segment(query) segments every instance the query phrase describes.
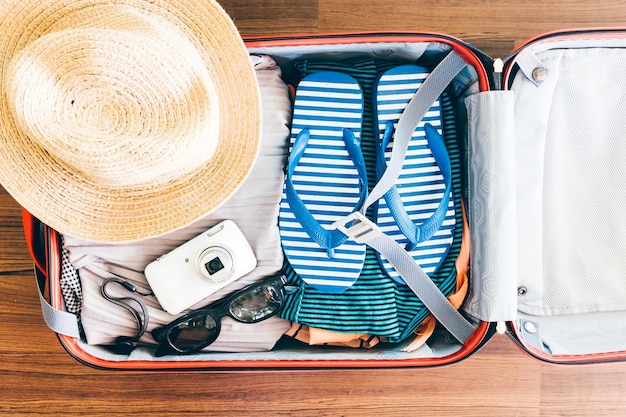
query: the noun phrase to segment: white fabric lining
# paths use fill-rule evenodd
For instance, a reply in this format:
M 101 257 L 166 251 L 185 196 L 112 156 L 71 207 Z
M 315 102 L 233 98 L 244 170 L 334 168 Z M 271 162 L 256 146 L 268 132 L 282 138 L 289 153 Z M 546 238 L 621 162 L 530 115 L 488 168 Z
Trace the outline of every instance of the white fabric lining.
M 518 179 L 519 283 L 526 291 L 519 299 L 518 310 L 529 314 L 540 315 L 570 314 L 625 310 L 626 306 L 626 216 L 622 213 L 626 199 L 626 119 L 623 112 L 626 99 L 626 90 L 616 82 L 626 67 L 626 49 L 592 48 L 582 49 L 545 51 L 537 55 L 548 71 L 548 78 L 538 88 L 523 76 L 518 76 L 511 87 L 516 93 L 516 127 Z
M 470 294 L 464 307 L 467 312 L 484 321 L 504 321 L 513 320 L 516 315 L 516 289 L 517 281 L 516 270 L 513 266 L 517 264 L 516 214 L 515 169 L 515 145 L 513 131 L 514 120 L 513 109 L 513 94 L 509 91 L 490 91 L 469 96 L 465 101 L 468 112 L 469 129 L 468 148 L 469 160 L 468 164 L 469 190 L 468 219 L 470 224 L 472 253 L 471 260 L 471 277 Z
M 626 350 L 626 324 L 623 311 L 616 312 L 601 312 L 585 314 L 550 316 L 529 316 L 522 314 L 518 317 L 517 325 L 519 334 L 523 340 L 539 339 L 541 346 L 535 346 L 553 355 L 576 355 L 623 351 Z M 526 329 L 531 329 L 534 333 L 528 333 Z M 532 323 L 529 328 L 528 322 Z

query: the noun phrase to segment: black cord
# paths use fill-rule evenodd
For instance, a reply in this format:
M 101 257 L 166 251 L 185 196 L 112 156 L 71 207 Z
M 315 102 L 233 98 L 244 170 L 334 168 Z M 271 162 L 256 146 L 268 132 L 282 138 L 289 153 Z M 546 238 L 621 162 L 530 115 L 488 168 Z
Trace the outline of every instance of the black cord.
M 131 292 L 143 296 L 153 296 L 152 292 L 145 293 L 140 291 L 130 282 L 117 278 L 109 278 L 104 280 L 101 286 L 101 292 L 103 297 L 110 302 L 123 308 L 130 312 L 137 324 L 138 329 L 136 335 L 131 338 L 122 336 L 116 339 L 115 353 L 129 354 L 136 345 L 137 342 L 146 331 L 148 327 L 149 320 L 149 316 L 147 308 L 141 300 L 131 297 L 113 297 L 107 291 L 107 286 L 114 283 L 119 285 Z M 129 304 L 136 303 L 141 310 L 141 314 Z

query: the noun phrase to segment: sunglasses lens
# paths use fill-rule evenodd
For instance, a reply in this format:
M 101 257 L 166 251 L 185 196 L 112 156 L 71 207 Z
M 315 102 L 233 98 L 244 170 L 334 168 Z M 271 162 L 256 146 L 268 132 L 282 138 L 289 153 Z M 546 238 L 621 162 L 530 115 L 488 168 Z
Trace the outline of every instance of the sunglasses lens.
M 171 345 L 183 352 L 192 351 L 209 343 L 216 339 L 218 332 L 217 324 L 215 320 L 212 316 L 208 315 L 191 319 L 180 324 L 169 331 L 168 335 L 168 339 Z
M 242 294 L 231 302 L 229 308 L 233 317 L 241 322 L 248 323 L 256 322 L 264 319 L 276 313 L 282 304 L 282 297 L 280 288 L 275 285 L 269 284 L 265 284 L 251 289 Z

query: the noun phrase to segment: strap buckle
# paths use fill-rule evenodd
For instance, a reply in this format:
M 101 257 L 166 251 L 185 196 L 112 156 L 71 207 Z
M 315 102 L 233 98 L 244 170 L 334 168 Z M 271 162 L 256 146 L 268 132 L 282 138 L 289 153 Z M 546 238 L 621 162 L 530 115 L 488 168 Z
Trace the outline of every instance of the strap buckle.
M 332 227 L 339 230 L 358 243 L 366 243 L 371 240 L 382 234 L 379 227 L 360 212 L 356 211 L 336 221 L 332 225 Z

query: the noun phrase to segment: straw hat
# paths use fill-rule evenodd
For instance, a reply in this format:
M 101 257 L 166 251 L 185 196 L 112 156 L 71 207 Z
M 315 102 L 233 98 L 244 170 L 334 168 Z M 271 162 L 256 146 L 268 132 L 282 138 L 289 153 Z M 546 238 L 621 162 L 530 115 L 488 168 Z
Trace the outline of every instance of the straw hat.
M 261 128 L 260 101 L 255 75 L 246 49 L 232 21 L 218 4 L 210 0 L 1 0 L 0 11 L 0 183 L 28 211 L 48 225 L 65 234 L 96 241 L 109 242 L 130 241 L 155 236 L 183 227 L 211 212 L 229 198 L 248 175 L 258 152 Z

